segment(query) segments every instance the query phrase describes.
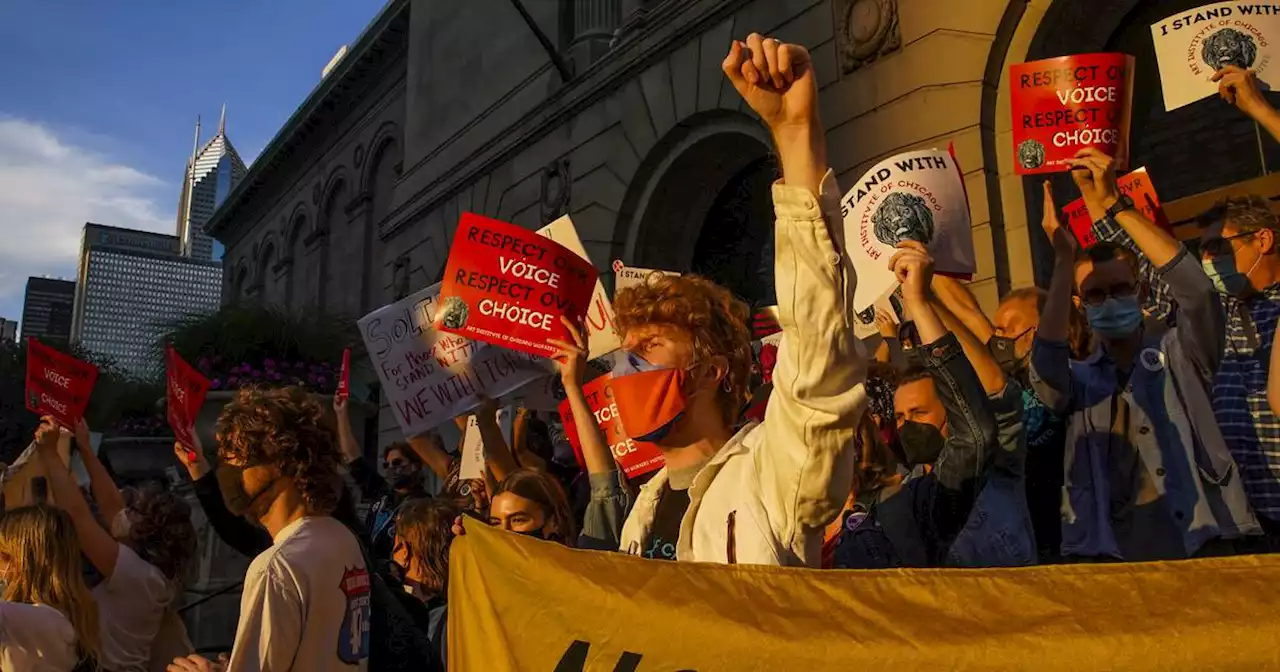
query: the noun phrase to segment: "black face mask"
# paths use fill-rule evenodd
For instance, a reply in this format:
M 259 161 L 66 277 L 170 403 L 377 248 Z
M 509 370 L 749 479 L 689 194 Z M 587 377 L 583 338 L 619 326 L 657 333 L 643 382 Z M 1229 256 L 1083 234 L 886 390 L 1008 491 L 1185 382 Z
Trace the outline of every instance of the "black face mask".
M 988 342 L 988 347 L 994 359 L 1006 375 L 1010 375 L 1021 372 L 1025 368 L 1027 356 L 1019 357 L 1016 353 L 1016 341 L 1028 332 L 1024 332 L 1015 337 L 997 336 L 992 336 Z
M 930 424 L 920 423 L 912 421 L 905 421 L 898 429 L 898 439 L 904 456 L 909 466 L 931 464 L 937 461 L 945 445 L 945 440 L 939 428 Z
M 411 490 L 416 489 L 421 485 L 422 479 L 422 475 L 420 469 L 410 466 L 402 466 L 389 471 L 389 480 L 392 487 L 397 490 Z
M 272 488 L 277 479 L 273 479 L 256 494 L 250 495 L 245 488 L 243 481 L 243 473 L 245 468 L 224 464 L 219 465 L 216 475 L 224 502 L 228 511 L 238 517 L 243 517 L 251 511 L 255 503 Z

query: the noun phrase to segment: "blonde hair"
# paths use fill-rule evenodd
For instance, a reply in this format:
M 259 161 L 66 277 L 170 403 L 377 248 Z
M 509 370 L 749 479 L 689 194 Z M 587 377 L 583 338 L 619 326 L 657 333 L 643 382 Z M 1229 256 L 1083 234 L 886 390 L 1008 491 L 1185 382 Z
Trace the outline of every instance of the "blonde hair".
M 80 659 L 100 659 L 101 649 L 98 608 L 84 580 L 80 545 L 73 522 L 66 512 L 46 505 L 37 505 L 15 509 L 0 516 L 0 553 L 8 558 L 7 584 L 1 598 L 8 602 L 46 605 L 57 610 L 67 617 L 75 632 Z

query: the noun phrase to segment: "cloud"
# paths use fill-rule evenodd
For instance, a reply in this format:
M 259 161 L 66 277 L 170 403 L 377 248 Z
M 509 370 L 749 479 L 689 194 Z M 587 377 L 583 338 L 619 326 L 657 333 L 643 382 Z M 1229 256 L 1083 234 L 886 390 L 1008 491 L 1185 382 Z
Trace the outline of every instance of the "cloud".
M 43 275 L 72 278 L 76 275 L 82 226 L 87 222 L 169 233 L 173 233 L 177 188 L 159 179 L 59 137 L 55 131 L 40 123 L 9 117 L 0 117 L 0 306 L 20 299 L 27 277 Z

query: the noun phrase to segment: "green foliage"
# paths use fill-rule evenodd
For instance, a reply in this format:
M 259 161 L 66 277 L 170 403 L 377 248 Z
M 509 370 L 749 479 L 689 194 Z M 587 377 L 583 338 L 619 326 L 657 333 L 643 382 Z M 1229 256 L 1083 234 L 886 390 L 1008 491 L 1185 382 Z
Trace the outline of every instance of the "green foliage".
M 354 324 L 317 313 L 295 314 L 280 308 L 252 303 L 230 304 L 209 315 L 184 318 L 172 323 L 160 347 L 169 342 L 182 357 L 193 364 L 202 357 L 219 356 L 229 361 L 246 362 L 272 358 L 313 362 L 332 362 L 341 358 L 342 351 L 357 337 Z

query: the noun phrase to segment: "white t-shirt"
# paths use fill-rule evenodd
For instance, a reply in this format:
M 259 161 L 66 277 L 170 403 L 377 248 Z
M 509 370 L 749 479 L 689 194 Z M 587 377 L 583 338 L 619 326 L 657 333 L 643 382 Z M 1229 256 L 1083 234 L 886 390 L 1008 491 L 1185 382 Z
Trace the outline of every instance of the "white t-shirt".
M 119 543 L 119 551 L 114 574 L 93 589 L 93 595 L 98 604 L 101 625 L 103 656 L 102 667 L 113 672 L 147 672 L 150 660 L 152 647 L 166 610 L 174 596 L 173 586 L 156 567 L 145 561 L 125 545 Z
M 239 620 L 229 670 L 244 672 L 297 670 L 311 672 L 366 670 L 369 648 L 370 584 L 364 558 L 355 535 L 344 525 L 331 517 L 316 517 L 297 520 L 275 536 L 274 545 L 255 558 L 248 569 L 243 590 Z
M 76 638 L 73 626 L 66 616 L 52 607 L 0 601 L 0 672 L 69 672 L 77 665 Z

